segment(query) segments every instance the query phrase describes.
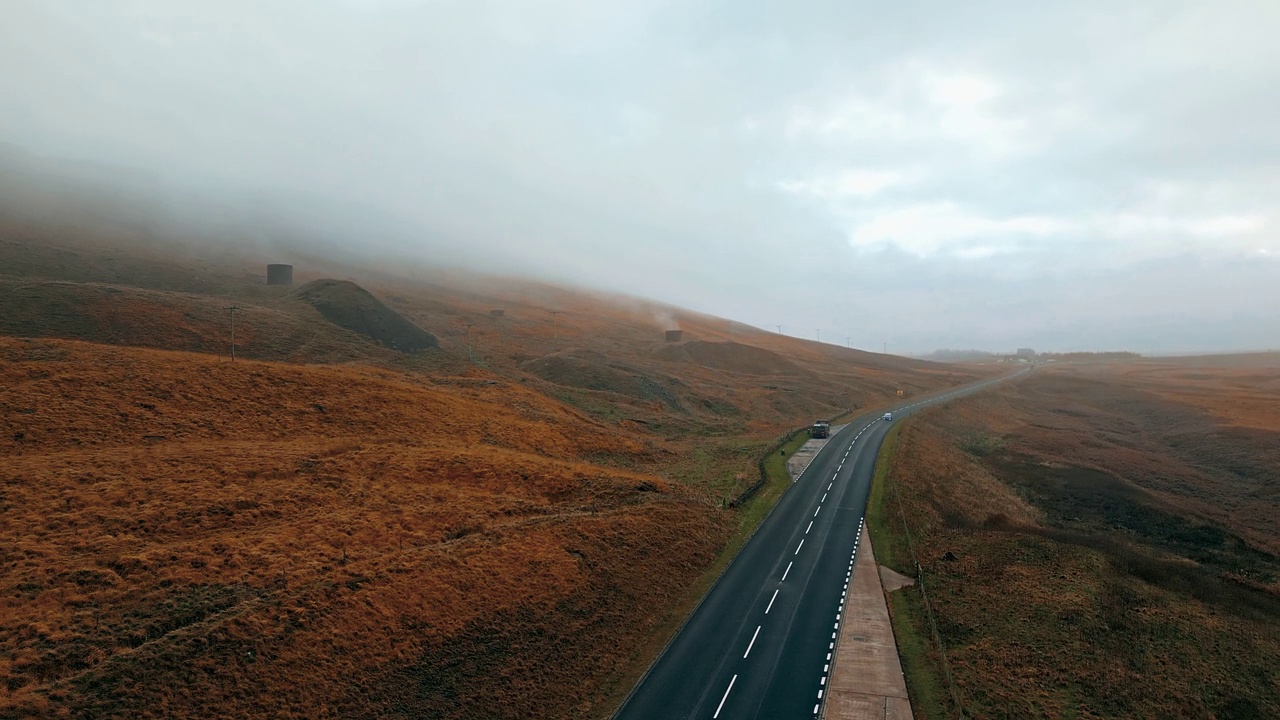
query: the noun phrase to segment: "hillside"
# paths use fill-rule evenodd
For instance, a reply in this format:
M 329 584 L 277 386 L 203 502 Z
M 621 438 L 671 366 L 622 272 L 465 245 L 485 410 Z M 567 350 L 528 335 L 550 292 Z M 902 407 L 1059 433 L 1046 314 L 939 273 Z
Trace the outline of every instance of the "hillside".
M 521 387 L 464 377 L 427 379 L 369 368 L 301 367 L 59 341 L 0 339 L 0 464 L 6 540 L 0 571 L 0 714 L 109 717 L 382 716 L 484 717 L 589 716 L 602 682 L 625 662 L 661 608 L 708 562 L 726 535 L 721 513 L 684 488 L 658 477 L 612 466 L 645 464 L 656 451 L 645 439 L 607 428 Z M 458 682 L 475 674 L 513 678 L 505 684 Z
M 229 355 L 231 338 L 229 304 L 234 300 L 192 293 L 144 289 L 127 285 L 26 279 L 0 276 L 0 334 L 19 337 L 44 337 L 84 340 L 107 344 L 181 350 Z M 357 361 L 392 362 L 395 354 L 350 329 L 331 323 L 305 304 L 284 296 L 255 303 L 237 303 L 236 347 L 240 357 L 282 361 L 331 363 Z
M 509 278 L 406 269 L 394 273 L 323 260 L 295 250 L 169 236 L 123 211 L 95 225 L 93 208 L 63 216 L 52 209 L 49 218 L 0 213 L 0 514 L 0 717 L 421 717 L 458 718 L 599 717 L 611 710 L 765 506 L 730 510 L 725 503 L 755 481 L 761 456 L 780 434 L 814 420 L 973 380 L 994 370 L 943 365 L 815 344 L 651 302 Z M 295 288 L 265 286 L 267 261 L 295 262 Z M 236 363 L 229 359 L 231 306 L 236 306 Z M 679 342 L 666 342 L 664 330 L 683 329 Z
M 313 307 L 327 320 L 338 326 L 369 338 L 388 348 L 407 353 L 439 347 L 435 337 L 419 328 L 385 305 L 367 291 L 350 281 L 322 279 L 307 283 L 292 293 L 292 297 Z
M 995 368 L 955 366 L 864 352 L 787 337 L 644 300 L 552 286 L 528 280 L 439 271 L 389 272 L 329 262 L 287 250 L 263 256 L 260 249 L 178 244 L 163 247 L 141 230 L 127 239 L 0 217 L 0 249 L 12 260 L 0 273 L 0 284 L 13 290 L 0 294 L 0 333 L 22 336 L 54 337 L 198 352 L 226 352 L 229 345 L 228 305 L 237 304 L 237 352 L 251 358 L 297 362 L 370 362 L 397 369 L 460 369 L 463 361 L 512 381 L 521 382 L 605 420 L 635 419 L 658 427 L 661 436 L 700 435 L 770 437 L 795 426 L 897 397 L 959 384 L 996 372 Z M 265 263 L 295 259 L 296 289 L 263 285 Z M 683 342 L 666 344 L 662 333 L 674 325 L 684 329 Z M 391 346 L 426 350 L 434 341 L 442 352 L 402 354 Z M 548 374 L 543 366 L 567 363 L 578 370 Z M 614 381 L 604 381 L 620 366 L 628 369 Z M 665 399 L 654 395 L 658 386 L 673 395 Z M 600 376 L 586 382 L 574 377 L 584 374 Z
M 952 691 L 966 717 L 1005 718 L 1213 717 L 1222 719 L 1280 717 L 1280 633 L 1280 414 L 1280 372 L 1259 365 L 1244 370 L 1235 362 L 1147 361 L 1036 371 L 1031 377 L 912 419 L 902 432 L 884 495 L 881 526 L 873 536 L 881 562 L 916 575 L 904 525 L 921 566 L 952 681 L 948 684 L 917 589 L 895 594 L 895 621 L 902 646 L 930 648 L 906 664 L 932 668 L 915 675 L 912 691 L 918 719 L 958 717 Z

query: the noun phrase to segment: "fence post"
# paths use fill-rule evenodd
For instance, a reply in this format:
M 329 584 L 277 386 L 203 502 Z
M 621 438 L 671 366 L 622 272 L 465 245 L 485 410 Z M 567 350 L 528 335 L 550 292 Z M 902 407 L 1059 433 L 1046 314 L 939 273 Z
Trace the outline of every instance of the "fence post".
M 924 607 L 926 619 L 931 629 L 931 634 L 938 649 L 945 681 L 958 716 L 962 720 L 966 718 L 949 666 L 944 645 L 934 617 L 930 600 L 928 596 L 923 568 L 919 560 L 902 505 L 901 497 L 895 491 L 894 498 L 898 510 L 911 559 L 916 571 L 916 576 Z M 889 475 L 886 474 L 886 483 Z

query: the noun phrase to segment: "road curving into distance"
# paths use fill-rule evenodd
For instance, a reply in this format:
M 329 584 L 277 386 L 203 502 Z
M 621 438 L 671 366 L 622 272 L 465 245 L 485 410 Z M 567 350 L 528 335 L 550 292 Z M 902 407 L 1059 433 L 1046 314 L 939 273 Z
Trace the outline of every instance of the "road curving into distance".
M 1022 372 L 953 389 L 892 408 L 893 421 L 882 421 L 883 410 L 857 417 L 831 439 L 784 495 L 614 715 L 615 720 L 726 719 L 812 720 L 821 712 L 875 464 L 882 441 L 893 423 L 919 409 L 974 392 L 1027 372 Z

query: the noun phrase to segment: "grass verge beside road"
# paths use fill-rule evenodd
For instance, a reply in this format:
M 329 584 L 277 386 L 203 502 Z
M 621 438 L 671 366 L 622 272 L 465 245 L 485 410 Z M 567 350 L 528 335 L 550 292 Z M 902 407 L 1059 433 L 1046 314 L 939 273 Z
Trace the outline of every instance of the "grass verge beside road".
M 914 715 L 918 720 L 939 720 L 946 717 L 946 692 L 937 651 L 929 640 L 929 632 L 922 622 L 925 615 L 919 584 L 887 594 L 892 625 Z M 866 515 L 868 528 L 877 562 L 903 574 L 915 577 L 917 573 L 911 557 L 901 515 L 897 511 L 895 493 L 888 480 L 903 423 L 898 423 L 887 434 L 878 454 Z
M 878 563 L 894 569 L 899 572 L 914 576 L 915 572 L 911 564 L 902 532 L 901 520 L 895 511 L 891 513 L 892 489 L 888 487 L 888 478 L 903 423 L 897 423 L 887 433 L 878 454 L 868 501 L 866 519 Z

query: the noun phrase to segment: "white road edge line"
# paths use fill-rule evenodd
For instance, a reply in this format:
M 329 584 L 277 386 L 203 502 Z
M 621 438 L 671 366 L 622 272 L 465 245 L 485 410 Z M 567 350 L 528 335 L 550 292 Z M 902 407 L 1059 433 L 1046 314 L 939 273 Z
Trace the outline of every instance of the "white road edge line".
M 736 681 L 737 675 L 735 674 L 732 678 L 713 716 L 713 720 L 717 718 L 733 686 Z
M 750 652 L 759 633 L 762 626 L 758 626 L 745 652 L 744 651 L 743 659 L 746 659 Z

